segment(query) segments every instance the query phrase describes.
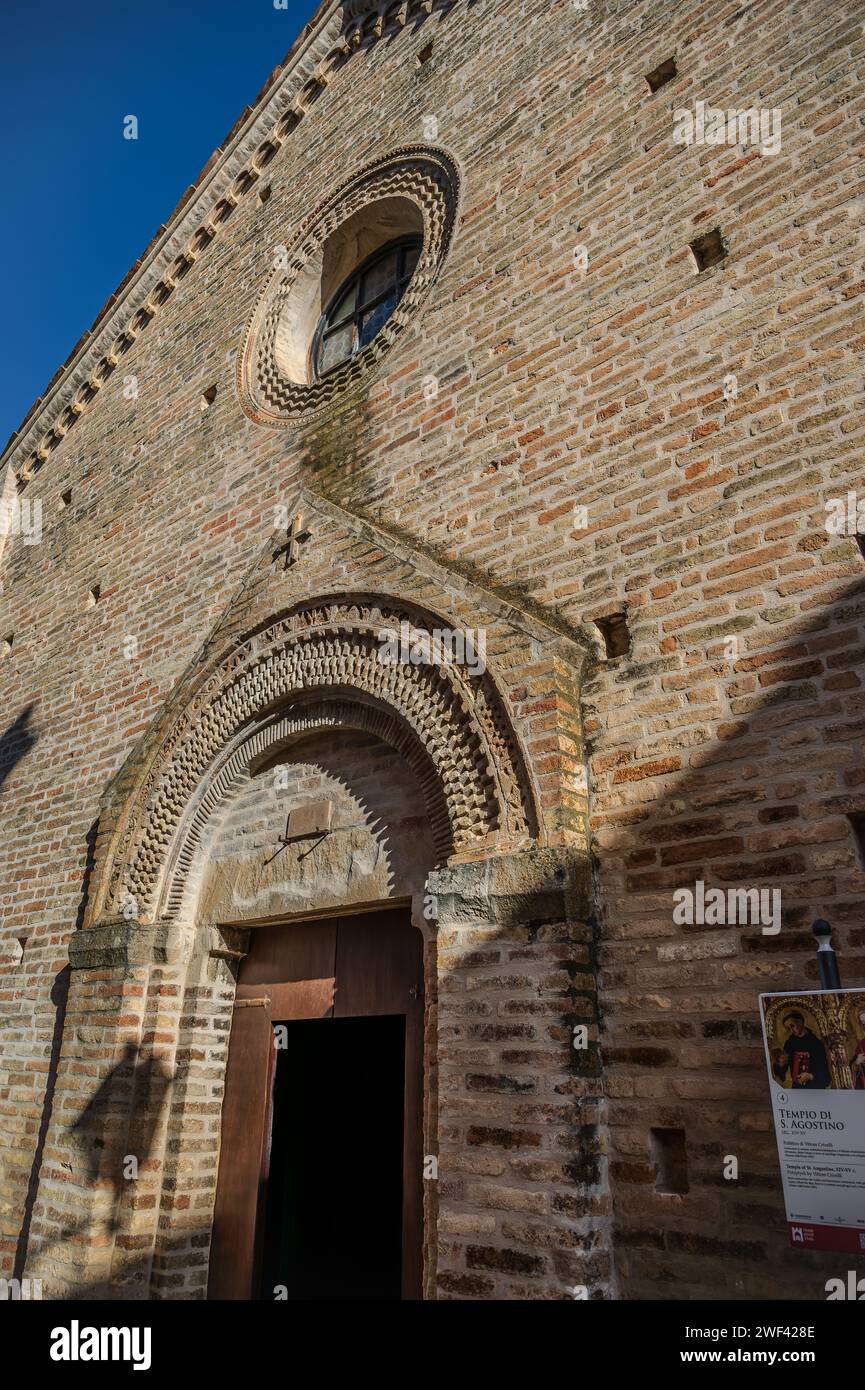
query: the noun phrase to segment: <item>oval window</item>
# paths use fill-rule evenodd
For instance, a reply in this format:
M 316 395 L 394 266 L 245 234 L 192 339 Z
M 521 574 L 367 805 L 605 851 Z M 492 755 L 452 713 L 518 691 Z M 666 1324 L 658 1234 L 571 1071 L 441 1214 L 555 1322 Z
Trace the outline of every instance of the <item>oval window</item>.
M 313 375 L 320 378 L 353 358 L 371 342 L 394 312 L 416 268 L 422 248 L 422 237 L 409 237 L 392 242 L 381 248 L 361 264 L 341 286 L 319 321 L 312 348 Z

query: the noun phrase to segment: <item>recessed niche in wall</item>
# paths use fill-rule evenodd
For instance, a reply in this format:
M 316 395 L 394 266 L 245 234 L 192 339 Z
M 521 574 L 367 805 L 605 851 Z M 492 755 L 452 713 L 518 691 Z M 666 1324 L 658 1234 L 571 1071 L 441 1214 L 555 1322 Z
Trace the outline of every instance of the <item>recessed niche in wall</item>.
M 708 269 L 720 263 L 727 256 L 727 249 L 720 230 L 716 228 L 694 239 L 690 244 L 690 248 L 698 273 Z
M 202 394 L 200 402 L 200 408 L 202 412 L 208 410 L 215 400 L 217 393 L 217 386 L 214 384 L 207 388 Z
M 272 186 L 268 184 L 257 191 L 256 197 L 259 204 L 262 205 L 270 199 L 272 191 Z
M 60 506 L 61 510 L 67 509 L 72 503 L 73 492 L 71 488 L 69 488 L 62 493 L 60 499 Z
M 101 586 L 98 583 L 89 590 L 85 606 L 90 609 L 99 602 L 101 593 Z
M 650 72 L 646 74 L 646 81 L 653 94 L 677 76 L 677 70 L 674 58 L 670 57 L 660 64 Z
M 416 56 L 416 67 L 420 67 L 426 64 L 432 58 L 434 45 L 431 41 L 421 48 Z
M 0 640 L 0 657 L 5 656 L 11 653 L 13 646 L 14 638 L 14 634 L 10 633 L 5 637 Z
M 651 1128 L 650 1133 L 650 1151 L 653 1164 L 656 1170 L 655 1190 L 660 1193 L 671 1194 L 686 1194 L 689 1190 L 685 1136 L 685 1131 L 680 1128 Z
M 631 642 L 626 614 L 622 612 L 595 619 L 595 625 L 599 630 L 604 641 L 607 659 L 629 654 Z

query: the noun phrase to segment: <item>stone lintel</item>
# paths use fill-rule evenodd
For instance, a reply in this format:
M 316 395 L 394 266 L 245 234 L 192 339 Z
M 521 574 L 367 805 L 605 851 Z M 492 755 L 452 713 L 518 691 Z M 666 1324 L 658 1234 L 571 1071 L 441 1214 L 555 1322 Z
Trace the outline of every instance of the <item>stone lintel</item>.
M 430 873 L 426 889 L 437 898 L 438 925 L 477 921 L 503 925 L 531 923 L 586 922 L 591 912 L 591 873 L 589 857 L 585 849 L 536 847 L 469 862 L 453 863 Z
M 135 919 L 116 916 L 102 918 L 92 926 L 75 932 L 70 940 L 69 955 L 71 969 L 128 968 L 150 965 L 178 964 L 190 957 L 195 934 L 189 927 L 167 920 L 144 924 Z

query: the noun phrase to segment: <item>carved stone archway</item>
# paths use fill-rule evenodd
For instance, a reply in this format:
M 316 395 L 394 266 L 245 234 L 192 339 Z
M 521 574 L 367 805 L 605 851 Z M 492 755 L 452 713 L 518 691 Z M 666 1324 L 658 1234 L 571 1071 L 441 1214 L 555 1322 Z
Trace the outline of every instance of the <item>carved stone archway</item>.
M 222 1086 L 237 972 L 250 932 L 200 918 L 197 894 L 213 827 L 243 781 L 292 756 L 294 742 L 332 732 L 371 735 L 400 755 L 423 799 L 436 863 L 425 885 L 437 920 L 427 921 L 424 895 L 414 899 L 415 919 L 427 938 L 429 1096 L 425 1100 L 425 1153 L 435 1155 L 449 1183 L 426 1187 L 426 1296 L 519 1296 L 525 1272 L 560 1294 L 573 1281 L 606 1288 L 607 1202 L 596 1041 L 579 1057 L 568 1044 L 574 1024 L 596 1020 L 587 843 L 563 805 L 580 791 L 572 759 L 577 684 L 566 644 L 511 609 L 472 611 L 490 638 L 489 663 L 443 659 L 433 636 L 452 629 L 419 601 L 347 590 L 296 599 L 272 618 L 242 602 L 228 612 L 154 724 L 107 789 L 99 821 L 87 915 L 71 942 L 72 981 L 49 1148 L 68 1157 L 61 1189 L 50 1164 L 41 1173 L 35 1215 L 46 1233 L 49 1211 L 69 1211 L 67 1226 L 35 1243 L 27 1259 L 30 1276 L 50 1276 L 54 1288 L 124 1297 L 202 1297 L 218 1158 Z M 512 1201 L 514 1185 L 528 1184 L 527 1209 L 540 1210 L 540 1177 L 510 1152 L 513 1144 L 540 1150 L 538 1171 L 561 1173 L 545 1222 L 556 1258 L 512 1250 L 506 1229 L 469 1244 L 448 1234 L 490 1222 L 470 1209 L 460 1172 L 474 1173 L 478 1147 L 501 1148 L 501 1177 L 490 1177 L 489 1208 Z M 514 1039 L 526 1045 L 527 1075 L 509 1076 Z M 120 1180 L 129 1155 L 146 1158 L 135 1184 Z M 419 659 L 384 657 L 395 633 Z
M 319 601 L 301 603 L 243 640 L 202 677 L 182 710 L 134 763 L 138 781 L 132 794 L 118 782 L 106 808 L 90 922 L 121 916 L 144 924 L 181 920 L 187 880 L 209 819 L 239 774 L 292 738 L 326 727 L 365 729 L 402 753 L 420 781 L 441 863 L 452 856 L 523 847 L 538 836 L 538 818 L 528 769 L 503 698 L 490 672 L 447 660 L 435 663 L 424 657 L 444 623 L 413 605 L 399 605 L 386 598 L 333 595 Z M 388 659 L 385 649 L 389 634 L 409 634 L 409 651 L 420 652 L 421 660 Z M 126 804 L 115 806 L 120 792 Z

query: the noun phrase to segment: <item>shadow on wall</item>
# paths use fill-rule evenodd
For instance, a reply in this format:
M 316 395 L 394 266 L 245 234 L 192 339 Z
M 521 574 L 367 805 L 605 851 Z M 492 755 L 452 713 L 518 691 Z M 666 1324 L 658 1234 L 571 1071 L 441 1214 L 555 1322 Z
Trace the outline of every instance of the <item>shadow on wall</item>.
M 436 859 L 421 787 L 399 754 L 376 737 L 351 731 L 332 731 L 293 741 L 289 751 L 280 749 L 245 779 L 214 816 L 196 909 L 199 919 L 229 922 L 391 898 L 423 891 L 426 875 Z M 311 833 L 286 843 L 287 815 L 324 801 L 332 807 L 332 824 L 321 834 Z
M 143 1167 L 156 1149 L 154 1142 L 161 1120 L 162 1112 L 172 1081 L 172 1074 L 159 1059 L 128 1041 L 121 1058 L 103 1080 L 99 1087 L 69 1127 L 87 1167 L 91 1182 L 111 1186 L 119 1193 L 130 1176 L 123 1172 L 125 1158 L 135 1159 L 135 1169 Z M 107 1112 L 119 1113 L 129 1118 L 128 1129 L 118 1137 L 124 1152 L 120 1155 L 116 1145 L 109 1147 L 103 1136 L 112 1130 Z M 116 1215 L 110 1229 L 118 1229 Z
M 586 711 L 605 734 L 593 751 L 594 829 L 602 919 L 601 984 L 605 1073 L 610 1091 L 611 1162 L 622 1295 L 640 1298 L 823 1298 L 823 1284 L 842 1256 L 789 1250 L 758 1007 L 759 993 L 820 988 L 811 924 L 820 915 L 832 922 L 845 987 L 865 982 L 865 869 L 849 815 L 865 808 L 865 581 L 836 582 L 836 599 L 783 626 L 774 645 L 770 626 L 745 609 L 702 629 L 703 661 L 678 651 L 638 664 L 625 658 L 588 687 Z M 700 881 L 708 889 L 767 889 L 767 921 L 674 921 L 675 893 L 687 890 L 696 906 Z M 651 1147 L 651 1130 L 681 1134 L 689 1168 L 686 1190 L 666 1192 Z M 633 718 L 604 726 L 604 710 L 621 705 L 619 689 L 634 703 Z M 723 1171 L 727 1155 L 738 1158 L 738 1180 L 726 1180 Z M 641 744 L 633 744 L 634 727 L 652 730 Z
M 39 1131 L 31 1168 L 25 1200 L 23 1220 L 17 1244 L 13 1272 L 13 1277 L 21 1280 L 23 1276 L 32 1220 L 45 1144 L 51 1118 L 64 1029 L 70 979 L 70 968 L 67 964 L 56 976 L 51 991 L 50 998 L 55 1011 L 48 1070 Z
M 35 706 L 31 701 L 0 736 L 0 789 L 16 765 L 25 757 L 36 742 L 36 736 L 29 728 Z
M 24 1213 L 16 1249 L 13 1277 L 21 1278 L 24 1269 L 35 1201 L 46 1139 L 51 1119 L 65 1023 L 70 979 L 70 968 L 67 964 L 57 975 L 51 990 L 50 999 L 55 1011 L 46 1084 L 39 1130 L 25 1200 Z M 85 839 L 85 862 L 80 899 L 76 914 L 75 929 L 80 929 L 83 924 L 95 858 L 95 848 L 98 826 L 97 819 L 91 826 Z
M 133 1184 L 160 1148 L 155 1139 L 174 1077 L 157 1057 L 128 1042 L 123 1054 L 68 1128 L 84 1166 L 91 1189 L 111 1190 L 113 1201 L 113 1214 L 103 1228 L 103 1235 L 115 1235 L 121 1228 L 119 1205 L 127 1184 Z M 147 1288 L 151 1262 L 149 1255 L 137 1265 L 124 1264 L 122 1285 L 112 1286 L 101 1283 L 76 1288 L 72 1295 L 58 1295 L 77 1299 L 129 1299 L 131 1287 Z M 33 1167 L 24 1221 L 17 1251 L 14 1278 L 25 1278 L 25 1262 L 44 1139 L 50 1117 L 50 1101 L 46 1101 L 38 1152 Z M 94 1230 L 89 1212 L 80 1222 L 65 1225 L 57 1239 L 40 1241 L 40 1257 L 49 1259 L 53 1250 L 78 1240 L 84 1232 Z M 55 1042 L 58 1057 L 68 986 L 69 966 L 56 981 L 51 1000 L 57 1003 Z M 52 1050 L 53 1074 L 49 1081 L 48 1095 L 53 1096 L 57 1070 Z M 43 1280 L 43 1297 L 50 1300 L 56 1296 Z M 119 1130 L 111 1124 L 111 1115 L 122 1117 Z M 107 1133 L 116 1136 L 110 1144 L 106 1139 Z

